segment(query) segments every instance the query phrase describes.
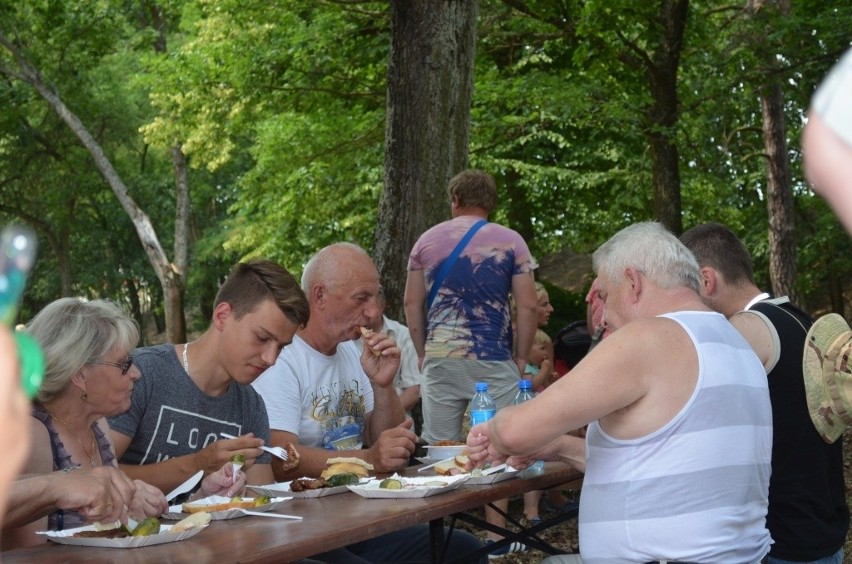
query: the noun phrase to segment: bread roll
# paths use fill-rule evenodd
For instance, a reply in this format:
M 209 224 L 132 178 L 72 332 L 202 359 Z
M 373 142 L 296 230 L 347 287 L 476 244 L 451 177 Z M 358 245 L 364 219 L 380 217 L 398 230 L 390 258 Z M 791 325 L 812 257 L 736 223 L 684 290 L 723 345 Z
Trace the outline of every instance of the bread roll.
M 194 513 L 175 524 L 168 532 L 179 532 L 195 528 L 206 526 L 212 520 L 212 516 L 207 511 L 201 511 Z
M 371 336 L 374 332 L 370 329 L 366 327 L 361 327 L 360 330 L 362 337 L 367 337 Z M 369 346 L 365 341 L 364 345 L 367 347 L 374 356 L 380 356 L 381 352 L 376 350 Z
M 455 475 L 469 472 L 466 469 L 466 465 L 469 459 L 466 453 L 462 453 L 450 460 L 450 459 L 443 461 L 434 467 L 436 474 L 443 475 Z
M 182 504 L 182 512 L 191 514 L 201 512 L 207 512 L 211 513 L 219 511 L 223 511 L 236 508 L 250 509 L 255 507 L 255 500 L 252 498 L 239 498 L 216 504 L 208 504 L 196 502 L 189 502 Z
M 341 458 L 336 459 L 329 459 L 328 465 L 321 474 L 321 478 L 326 479 L 339 474 L 350 473 L 360 477 L 369 477 L 369 470 L 373 469 L 372 465 L 356 458 L 347 459 Z M 335 460 L 339 460 L 339 462 L 331 462 Z

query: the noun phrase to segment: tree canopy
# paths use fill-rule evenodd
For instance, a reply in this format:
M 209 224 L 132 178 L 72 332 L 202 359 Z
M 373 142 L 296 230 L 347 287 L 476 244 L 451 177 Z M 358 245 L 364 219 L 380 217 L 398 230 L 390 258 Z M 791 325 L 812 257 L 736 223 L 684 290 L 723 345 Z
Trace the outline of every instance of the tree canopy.
M 234 261 L 260 255 L 279 261 L 298 276 L 307 257 L 326 244 L 346 239 L 371 250 L 390 225 L 379 209 L 386 180 L 388 92 L 405 92 L 389 69 L 393 45 L 392 4 L 376 1 L 134 0 L 0 2 L 0 127 L 0 220 L 30 222 L 41 238 L 41 253 L 28 290 L 22 320 L 54 298 L 68 294 L 119 299 L 149 327 L 163 320 L 164 291 L 128 216 L 86 148 L 22 73 L 16 52 L 26 57 L 47 85 L 87 128 L 154 227 L 164 249 L 175 248 L 177 196 L 173 149 L 179 147 L 186 159 L 190 199 L 185 301 L 192 330 L 206 325 L 215 289 Z M 521 232 L 538 258 L 567 247 L 586 254 L 623 226 L 641 220 L 679 221 L 683 229 L 707 220 L 725 223 L 741 236 L 754 255 L 759 285 L 770 288 L 771 221 L 761 98 L 771 84 L 781 93 L 786 155 L 794 230 L 794 289 L 810 311 L 843 310 L 852 289 L 850 241 L 826 205 L 810 191 L 802 176 L 799 138 L 808 102 L 817 84 L 850 43 L 851 5 L 837 0 L 751 1 L 735 4 L 678 0 L 647 4 L 618 0 L 479 0 L 467 154 L 468 165 L 494 174 L 501 200 L 493 219 Z M 560 296 L 565 318 L 579 315 L 579 297 Z M 383 205 L 412 205 L 405 188 Z M 445 186 L 432 186 L 435 206 L 446 205 Z M 682 30 L 672 29 L 682 9 Z M 417 163 L 421 171 L 439 163 Z

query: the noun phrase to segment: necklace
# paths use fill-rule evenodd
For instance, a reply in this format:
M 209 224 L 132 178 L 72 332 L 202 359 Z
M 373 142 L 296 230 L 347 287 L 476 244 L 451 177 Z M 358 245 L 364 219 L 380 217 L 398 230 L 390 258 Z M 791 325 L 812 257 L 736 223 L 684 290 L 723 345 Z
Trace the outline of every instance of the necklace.
M 187 353 L 189 344 L 188 342 L 184 344 L 182 355 L 183 367 L 188 376 L 189 374 L 188 354 Z
M 89 458 L 93 468 L 97 466 L 95 458 L 95 450 L 96 442 L 94 433 L 90 428 L 90 433 L 92 438 L 90 447 L 88 450 L 78 436 L 66 422 L 45 409 L 52 418 L 60 423 L 68 430 L 84 451 Z

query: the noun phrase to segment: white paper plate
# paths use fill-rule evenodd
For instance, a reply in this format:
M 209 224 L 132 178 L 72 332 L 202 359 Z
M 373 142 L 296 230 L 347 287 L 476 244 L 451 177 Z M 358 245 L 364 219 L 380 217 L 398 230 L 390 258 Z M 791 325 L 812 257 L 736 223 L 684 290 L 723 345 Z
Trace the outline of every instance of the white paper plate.
M 506 471 L 494 473 L 486 476 L 474 477 L 471 476 L 466 483 L 469 485 L 484 485 L 496 483 L 516 477 L 519 471 L 510 467 Z M 416 459 L 423 464 L 431 464 L 437 461 L 427 457 Z M 423 474 L 429 476 L 433 475 L 439 478 L 445 477 L 434 472 L 434 468 L 431 472 L 427 469 Z M 467 474 L 455 474 L 458 475 L 469 475 Z
M 46 536 L 50 541 L 60 544 L 113 548 L 134 548 L 181 541 L 193 537 L 208 525 L 174 533 L 168 532 L 174 525 L 161 525 L 161 532 L 154 535 L 111 539 L 107 538 L 88 538 L 72 537 L 75 533 L 83 531 L 96 530 L 95 524 L 81 527 L 59 531 L 51 531 L 37 532 L 37 534 Z
M 291 481 L 258 486 L 249 485 L 248 488 L 261 495 L 266 495 L 271 497 L 278 496 L 286 496 L 296 498 L 316 498 L 343 493 L 348 491 L 347 486 L 341 486 L 321 488 L 313 490 L 305 490 L 297 492 L 291 492 L 290 487 Z M 363 483 L 370 479 L 362 479 Z
M 519 471 L 511 467 L 507 467 L 506 470 L 483 476 L 476 477 L 474 476 L 470 476 L 466 483 L 469 485 L 486 485 L 501 482 L 516 477 Z
M 409 498 L 422 498 L 453 490 L 469 479 L 469 475 L 413 477 L 400 477 L 396 475 L 391 477 L 401 480 L 403 484 L 403 489 L 397 490 L 380 488 L 381 479 L 372 479 L 364 484 L 346 486 L 348 489 L 365 498 L 386 499 Z M 428 482 L 442 481 L 445 485 L 437 486 L 426 485 Z
M 213 520 L 224 520 L 237 518 L 246 516 L 243 512 L 238 509 L 228 509 L 228 510 L 209 512 Z M 269 503 L 261 506 L 246 508 L 247 510 L 257 512 L 267 512 L 275 509 L 284 502 L 292 498 L 290 497 L 273 497 Z M 232 498 L 221 496 L 208 496 L 210 497 L 192 501 L 192 505 L 216 505 L 230 501 Z M 169 506 L 169 513 L 162 516 L 163 519 L 180 520 L 191 514 L 182 512 L 182 504 Z

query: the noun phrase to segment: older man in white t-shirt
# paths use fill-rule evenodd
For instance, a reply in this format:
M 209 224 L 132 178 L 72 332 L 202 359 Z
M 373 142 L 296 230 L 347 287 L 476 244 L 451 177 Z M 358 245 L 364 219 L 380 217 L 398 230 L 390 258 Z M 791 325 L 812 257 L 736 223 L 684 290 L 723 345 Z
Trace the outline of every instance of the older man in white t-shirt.
M 377 299 L 379 310 L 379 315 L 370 321 L 369 328 L 374 331 L 386 334 L 395 340 L 401 352 L 399 368 L 394 378 L 393 384 L 404 410 L 410 417 L 411 411 L 420 399 L 420 390 L 422 375 L 418 367 L 418 360 L 417 353 L 408 328 L 404 325 L 384 315 L 386 301 L 383 288 L 380 287 Z M 359 350 L 363 350 L 363 341 L 356 338 L 355 343 Z
M 271 442 L 275 445 L 297 444 L 302 459 L 298 471 L 275 474 L 279 481 L 305 476 L 319 476 L 329 458 L 341 456 L 359 457 L 372 464 L 377 472 L 391 472 L 407 465 L 417 439 L 405 414 L 393 384 L 400 365 L 400 350 L 393 338 L 379 331 L 361 337 L 361 329 L 382 316 L 378 306 L 379 276 L 373 261 L 359 246 L 340 242 L 323 249 L 308 261 L 301 282 L 310 303 L 310 318 L 306 326 L 296 334 L 292 344 L 283 350 L 276 363 L 252 384 L 264 399 L 269 417 Z M 328 553 L 312 556 L 312 560 L 332 562 L 408 562 L 429 560 L 429 527 L 423 525 L 406 528 Z M 482 547 L 480 541 L 468 533 L 456 530 L 449 538 L 447 558 L 452 561 Z M 362 351 L 355 345 L 354 339 L 363 339 Z

